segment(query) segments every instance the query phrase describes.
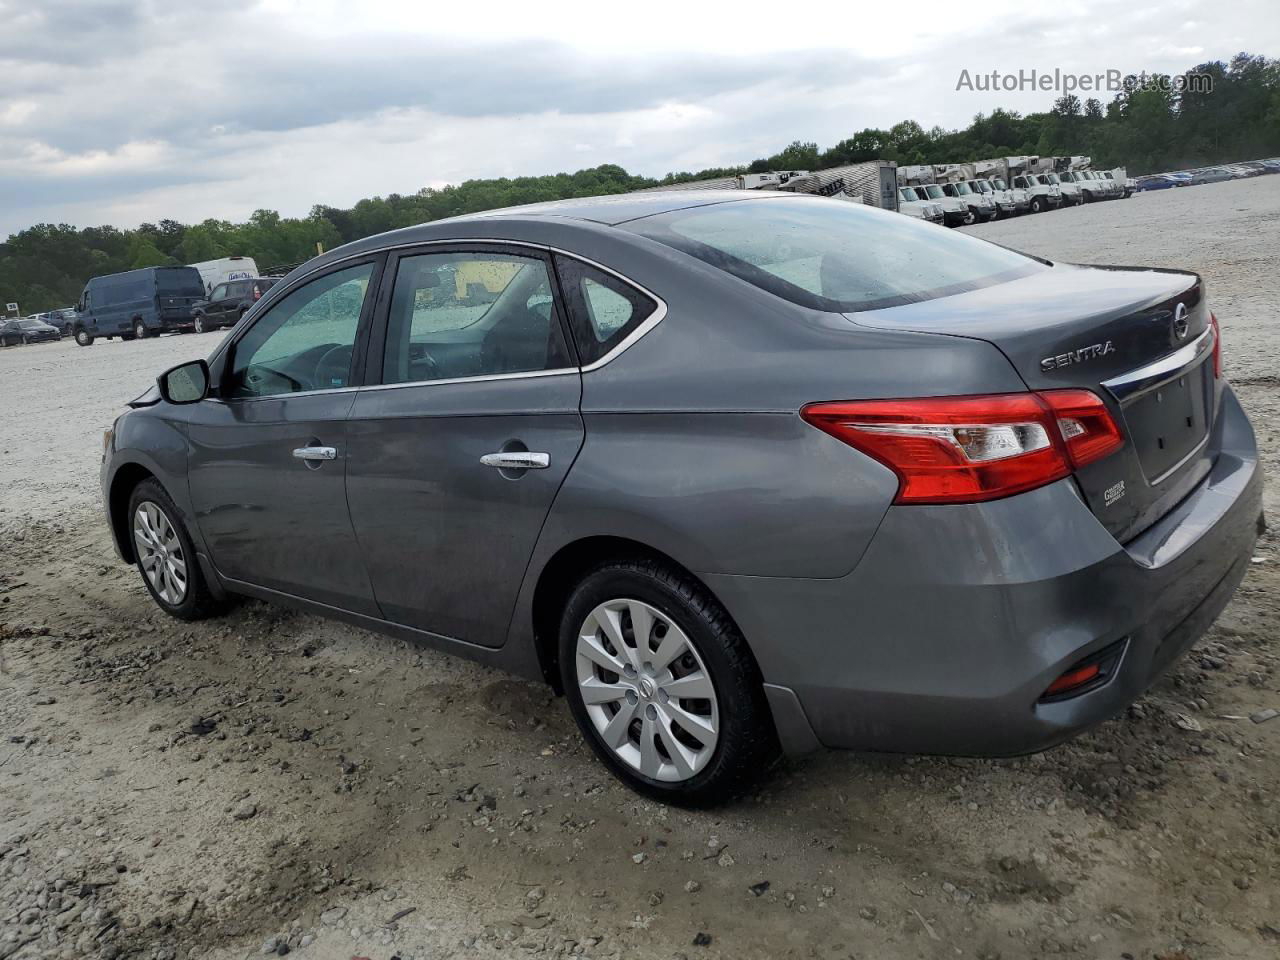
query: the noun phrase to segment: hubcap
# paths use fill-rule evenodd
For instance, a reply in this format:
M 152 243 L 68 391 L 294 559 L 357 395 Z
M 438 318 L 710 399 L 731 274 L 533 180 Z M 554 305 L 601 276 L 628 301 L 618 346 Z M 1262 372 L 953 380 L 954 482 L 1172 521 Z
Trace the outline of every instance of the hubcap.
M 638 600 L 620 599 L 602 603 L 587 616 L 578 633 L 576 671 L 580 694 L 594 728 L 618 758 L 649 779 L 676 783 L 694 777 L 712 758 L 718 741 L 719 715 L 715 689 L 700 655 L 681 627 L 657 609 Z
M 138 506 L 134 516 L 133 529 L 134 543 L 144 575 L 158 596 L 167 603 L 178 606 L 185 598 L 187 590 L 187 567 L 181 543 L 172 524 L 162 509 L 153 502 L 145 501 Z

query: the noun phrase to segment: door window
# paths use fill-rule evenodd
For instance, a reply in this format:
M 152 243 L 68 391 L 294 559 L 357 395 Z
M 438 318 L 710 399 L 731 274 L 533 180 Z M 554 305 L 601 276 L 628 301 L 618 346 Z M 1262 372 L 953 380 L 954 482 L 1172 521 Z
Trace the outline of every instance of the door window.
M 210 301 L 218 301 L 226 298 L 227 294 L 227 286 L 224 284 L 220 284 L 214 288 L 210 296 Z
M 420 382 L 560 369 L 572 366 L 555 308 L 548 268 L 541 258 L 494 253 L 458 252 L 404 256 L 399 260 L 388 318 L 383 367 L 383 383 Z
M 376 264 L 361 264 L 325 275 L 293 291 L 259 318 L 234 347 L 228 389 L 229 398 L 264 397 L 307 391 L 341 388 L 350 385 L 352 361 L 361 316 Z
M 581 362 L 586 365 L 596 361 L 613 349 L 657 309 L 657 303 L 633 287 L 610 274 L 577 260 L 557 257 L 556 263 L 565 296 L 571 327 Z

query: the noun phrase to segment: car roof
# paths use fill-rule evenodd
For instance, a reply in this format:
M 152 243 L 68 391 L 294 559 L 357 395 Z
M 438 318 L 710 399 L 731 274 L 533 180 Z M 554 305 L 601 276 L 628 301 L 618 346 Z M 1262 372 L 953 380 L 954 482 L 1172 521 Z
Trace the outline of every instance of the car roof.
M 544 216 L 586 220 L 605 225 L 616 225 L 640 218 L 677 210 L 712 204 L 762 198 L 760 193 L 737 190 L 693 190 L 671 189 L 543 202 L 484 211 L 436 221 L 431 224 L 493 220 L 514 217 Z M 775 191 L 762 196 L 778 196 Z

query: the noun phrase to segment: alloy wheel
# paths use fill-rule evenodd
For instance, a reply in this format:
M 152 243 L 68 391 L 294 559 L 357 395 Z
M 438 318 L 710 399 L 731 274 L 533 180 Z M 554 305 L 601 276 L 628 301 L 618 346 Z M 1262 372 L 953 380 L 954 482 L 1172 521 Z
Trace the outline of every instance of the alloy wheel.
M 182 544 L 171 521 L 155 502 L 144 501 L 138 505 L 134 515 L 133 532 L 135 548 L 144 575 L 159 598 L 168 604 L 176 606 L 182 603 L 187 593 L 188 583 L 186 559 Z
M 685 632 L 673 620 L 654 607 L 635 599 L 615 599 L 600 604 L 587 616 L 579 630 L 576 651 L 576 674 L 580 696 L 590 721 L 607 747 L 626 765 L 651 780 L 671 782 L 687 781 L 705 768 L 714 754 L 719 737 L 720 723 L 716 691 L 702 657 Z

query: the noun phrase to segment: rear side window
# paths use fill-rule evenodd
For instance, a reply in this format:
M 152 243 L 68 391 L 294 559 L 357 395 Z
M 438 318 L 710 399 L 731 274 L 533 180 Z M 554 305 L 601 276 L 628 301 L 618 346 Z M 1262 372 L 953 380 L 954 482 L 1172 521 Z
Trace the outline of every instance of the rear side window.
M 404 256 L 399 259 L 389 313 L 383 365 L 384 384 L 458 379 L 564 369 L 571 366 L 560 321 L 556 312 L 548 263 L 543 258 L 484 252 L 457 252 Z
M 813 309 L 836 312 L 869 310 L 934 299 L 1019 278 L 1049 268 L 1035 259 L 966 235 L 943 230 L 925 222 L 859 204 L 816 198 L 780 197 L 736 201 L 684 209 L 632 221 L 623 227 L 676 248 L 782 298 Z
M 556 268 L 564 295 L 571 328 L 582 365 L 586 366 L 602 358 L 617 346 L 659 309 L 656 301 L 620 279 L 604 271 L 572 258 L 556 257 Z

